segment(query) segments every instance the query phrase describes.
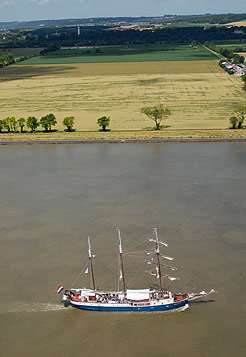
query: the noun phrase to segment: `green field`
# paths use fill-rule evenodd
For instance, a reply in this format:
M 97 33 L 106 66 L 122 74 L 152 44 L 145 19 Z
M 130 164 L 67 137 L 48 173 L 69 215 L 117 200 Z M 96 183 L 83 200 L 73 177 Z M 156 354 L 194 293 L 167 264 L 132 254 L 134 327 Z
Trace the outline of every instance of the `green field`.
M 89 48 L 82 48 L 62 49 L 44 56 L 40 56 L 29 59 L 22 63 L 27 65 L 50 64 L 88 63 L 127 62 L 173 61 L 196 61 L 217 59 L 216 55 L 215 55 L 200 45 L 195 48 L 187 45 L 168 44 L 170 45 L 142 45 L 120 46 L 111 47 Z
M 25 48 L 14 48 L 16 49 L 0 50 L 0 56 L 2 55 L 6 55 L 23 56 L 30 56 L 37 55 L 39 54 L 41 49 Z
M 220 46 L 229 45 L 243 45 L 246 43 L 241 41 L 246 41 L 246 40 L 234 39 L 228 40 L 228 39 L 226 40 L 217 40 L 211 41 L 217 45 L 222 45 Z
M 12 54 L 16 55 L 17 56 L 30 56 L 37 55 L 39 54 L 41 49 L 39 48 L 35 49 L 37 48 L 15 48 L 10 50 Z
M 221 47 L 229 49 L 233 51 L 238 48 L 246 48 L 246 40 L 242 40 L 238 39 L 239 40 L 217 40 L 213 41 L 213 43 Z M 242 42 L 243 41 L 245 42 Z

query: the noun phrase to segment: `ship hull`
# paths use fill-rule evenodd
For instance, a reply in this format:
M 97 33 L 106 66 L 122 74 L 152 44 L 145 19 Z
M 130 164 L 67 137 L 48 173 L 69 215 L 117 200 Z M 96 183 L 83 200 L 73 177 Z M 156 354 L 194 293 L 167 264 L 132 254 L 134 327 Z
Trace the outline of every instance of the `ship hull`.
M 145 306 L 129 306 L 131 305 L 123 306 L 111 306 L 114 304 L 108 304 L 108 306 L 105 304 L 91 304 L 75 303 L 72 301 L 70 301 L 71 306 L 75 308 L 84 310 L 93 311 L 115 312 L 153 312 L 168 311 L 172 310 L 179 309 L 185 306 L 188 307 L 188 303 L 185 299 L 184 301 L 177 302 L 166 304 L 160 304 Z

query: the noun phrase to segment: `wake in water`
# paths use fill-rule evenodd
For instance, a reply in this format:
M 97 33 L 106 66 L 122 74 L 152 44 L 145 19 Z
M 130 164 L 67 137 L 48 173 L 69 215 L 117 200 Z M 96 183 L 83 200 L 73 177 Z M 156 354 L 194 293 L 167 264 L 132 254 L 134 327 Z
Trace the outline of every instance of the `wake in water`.
M 1 307 L 0 314 L 9 313 L 20 313 L 25 312 L 29 313 L 34 312 L 40 312 L 61 311 L 68 311 L 71 309 L 69 308 L 65 308 L 62 304 L 40 303 L 33 303 L 29 304 L 21 303 L 11 303 L 13 304 L 9 304 L 4 308 L 3 304 Z M 186 305 L 182 307 L 174 310 L 167 311 L 151 312 L 147 312 L 147 314 L 166 314 L 164 315 L 176 313 L 184 311 L 188 308 L 188 305 Z M 129 314 L 134 314 L 134 312 L 125 312 L 124 315 Z M 140 313 L 144 315 L 144 312 Z
M 61 304 L 41 303 L 32 303 L 28 304 L 24 303 L 12 303 L 4 307 L 3 304 L 1 307 L 0 314 L 6 313 L 10 313 L 33 312 L 46 312 L 64 310 L 62 311 L 68 310 Z
M 185 310 L 189 308 L 189 305 L 187 304 L 183 306 L 182 306 L 179 308 L 171 310 L 166 311 L 162 311 L 150 312 L 152 314 L 166 314 L 164 315 L 174 314 L 185 311 Z

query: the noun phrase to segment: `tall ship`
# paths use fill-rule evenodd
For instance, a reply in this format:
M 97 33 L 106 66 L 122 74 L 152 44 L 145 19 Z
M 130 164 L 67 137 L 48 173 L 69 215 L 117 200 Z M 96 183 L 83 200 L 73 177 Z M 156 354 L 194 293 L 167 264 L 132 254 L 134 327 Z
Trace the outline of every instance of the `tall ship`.
M 123 259 L 123 249 L 120 229 L 117 228 L 119 243 L 119 279 L 122 283 L 122 289 L 118 291 L 102 291 L 96 288 L 93 265 L 93 261 L 95 257 L 92 253 L 91 242 L 88 236 L 88 255 L 89 261 L 86 269 L 86 273 L 90 274 L 92 288 L 74 288 L 66 289 L 63 295 L 62 301 L 65 307 L 71 306 L 78 309 L 94 311 L 117 312 L 148 312 L 176 310 L 184 310 L 189 307 L 189 302 L 194 300 L 203 298 L 215 292 L 212 288 L 209 292 L 203 291 L 196 293 L 174 293 L 164 288 L 163 283 L 163 278 L 172 281 L 179 279 L 172 275 L 167 274 L 162 271 L 164 269 L 175 271 L 177 268 L 165 262 L 166 260 L 171 261 L 175 259 L 162 253 L 160 248 L 167 248 L 168 244 L 158 239 L 157 228 L 153 228 L 153 238 L 148 239 L 154 246 L 154 251 L 146 251 L 147 255 L 146 263 L 149 265 L 154 265 L 154 269 L 147 272 L 159 280 L 159 288 L 137 289 L 128 289 L 125 277 Z M 59 293 L 64 289 L 61 284 L 56 291 Z

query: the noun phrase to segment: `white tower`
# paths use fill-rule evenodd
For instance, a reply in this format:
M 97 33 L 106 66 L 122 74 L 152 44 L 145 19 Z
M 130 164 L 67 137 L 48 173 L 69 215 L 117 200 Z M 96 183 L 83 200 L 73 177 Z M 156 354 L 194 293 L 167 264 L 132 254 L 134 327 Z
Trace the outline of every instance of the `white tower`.
M 77 33 L 79 37 L 80 35 L 80 26 L 78 26 L 78 32 Z

